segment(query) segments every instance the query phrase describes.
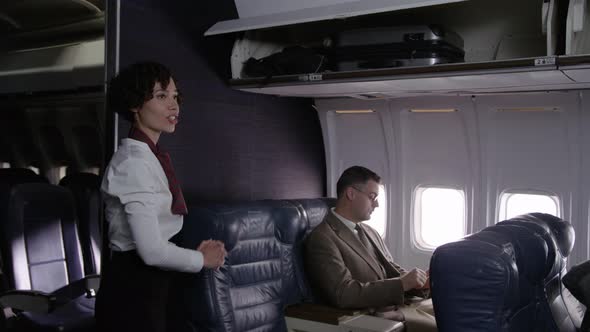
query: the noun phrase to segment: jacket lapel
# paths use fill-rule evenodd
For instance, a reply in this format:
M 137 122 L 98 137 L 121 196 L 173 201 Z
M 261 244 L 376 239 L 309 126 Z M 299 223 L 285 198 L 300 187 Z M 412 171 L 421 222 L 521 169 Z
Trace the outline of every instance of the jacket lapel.
M 334 230 L 335 234 L 353 250 L 372 268 L 377 275 L 381 276 L 383 274 L 378 262 L 373 258 L 365 247 L 350 229 L 348 229 L 331 211 L 328 216 L 327 221 L 331 228 Z
M 386 254 L 383 248 L 382 242 L 375 238 L 373 232 L 366 231 L 366 228 L 363 228 L 369 240 L 373 245 L 376 249 L 376 251 L 384 265 L 387 275 L 386 277 L 397 277 L 401 275 L 401 272 L 391 263 L 393 259 Z

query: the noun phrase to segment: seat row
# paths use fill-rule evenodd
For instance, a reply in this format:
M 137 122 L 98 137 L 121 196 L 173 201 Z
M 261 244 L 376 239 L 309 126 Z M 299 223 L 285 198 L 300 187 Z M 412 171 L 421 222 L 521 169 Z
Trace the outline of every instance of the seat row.
M 178 244 L 187 248 L 196 248 L 202 240 L 216 239 L 224 242 L 228 253 L 224 265 L 217 270 L 205 270 L 197 274 L 178 274 L 173 285 L 170 309 L 174 331 L 286 331 L 290 317 L 285 318 L 285 308 L 292 304 L 316 302 L 304 272 L 302 245 L 306 235 L 321 222 L 335 203 L 333 198 L 293 200 L 271 200 L 215 205 L 204 207 L 190 206 Z M 574 231 L 569 223 L 550 215 L 530 214 L 502 222 L 460 240 L 437 248 L 431 261 L 431 287 L 438 328 L 442 331 L 578 331 L 583 310 L 562 285 L 561 278 L 566 271 L 567 258 L 573 247 Z M 19 314 L 18 324 L 28 330 L 38 329 L 70 331 L 93 331 L 93 301 L 91 291 L 97 287 L 89 276 L 99 271 L 101 237 L 99 225 L 102 213 L 97 176 L 77 181 L 74 176 L 61 182 L 65 187 L 41 183 L 14 184 L 14 176 L 4 182 L 0 173 L 0 229 L 3 269 L 6 273 L 9 292 L 0 293 L 0 304 L 27 302 L 28 310 Z M 25 292 L 13 292 L 19 290 L 39 290 L 49 294 Z M 97 214 L 83 221 L 85 214 Z
M 4 275 L 2 289 L 0 293 L 0 306 L 16 311 L 14 318 L 2 314 L 5 327 L 29 330 L 89 330 L 94 326 L 94 303 L 93 294 L 98 287 L 96 274 L 100 273 L 100 267 L 102 204 L 99 191 L 99 177 L 93 174 L 78 173 L 69 175 L 62 180 L 60 186 L 48 184 L 46 180 L 27 169 L 0 169 L 0 258 L 0 267 Z
M 172 312 L 176 313 L 176 331 L 285 331 L 292 317 L 285 317 L 285 308 L 296 303 L 315 302 L 304 271 L 302 245 L 306 235 L 321 222 L 334 203 L 334 199 L 306 199 L 302 200 L 276 200 L 231 204 L 191 209 L 183 230 L 182 246 L 195 248 L 203 239 L 219 239 L 225 243 L 228 254 L 225 264 L 219 270 L 206 270 L 197 275 L 181 274 L 178 278 Z M 568 222 L 548 214 L 530 214 L 504 221 L 452 243 L 437 248 L 431 261 L 430 271 L 433 302 L 439 331 L 579 331 L 582 316 L 585 310 L 571 295 L 560 281 L 566 272 L 567 258 L 573 248 L 574 230 Z

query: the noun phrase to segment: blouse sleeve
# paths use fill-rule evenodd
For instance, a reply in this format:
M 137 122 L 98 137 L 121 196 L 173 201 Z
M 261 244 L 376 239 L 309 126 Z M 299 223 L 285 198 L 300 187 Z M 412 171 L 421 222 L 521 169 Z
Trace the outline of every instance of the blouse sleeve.
M 106 193 L 118 198 L 122 204 L 130 227 L 131 234 L 134 240 L 138 254 L 146 264 L 164 269 L 185 272 L 199 272 L 203 266 L 203 254 L 198 251 L 178 247 L 163 237 L 158 224 L 158 206 L 156 190 L 157 186 L 155 177 L 150 171 L 148 162 L 139 158 L 129 158 L 118 165 L 108 168 L 107 172 Z

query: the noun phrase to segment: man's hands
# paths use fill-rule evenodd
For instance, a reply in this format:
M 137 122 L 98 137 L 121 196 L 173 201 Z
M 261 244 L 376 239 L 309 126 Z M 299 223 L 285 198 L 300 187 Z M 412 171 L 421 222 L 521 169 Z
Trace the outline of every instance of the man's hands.
M 422 288 L 425 284 L 427 280 L 427 273 L 422 270 L 417 268 L 413 268 L 413 269 L 407 272 L 399 278 L 401 279 L 402 285 L 404 291 L 408 291 L 412 289 L 417 289 Z
M 227 253 L 225 249 L 223 242 L 215 240 L 206 240 L 201 242 L 197 249 L 199 251 L 203 254 L 204 262 L 204 267 L 209 268 L 216 269 L 223 265 Z

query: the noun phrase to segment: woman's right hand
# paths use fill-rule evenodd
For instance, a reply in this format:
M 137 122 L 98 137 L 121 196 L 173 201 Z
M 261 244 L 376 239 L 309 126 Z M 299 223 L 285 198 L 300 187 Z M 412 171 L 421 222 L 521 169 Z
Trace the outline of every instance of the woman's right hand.
M 204 267 L 209 268 L 216 269 L 223 265 L 227 253 L 225 250 L 223 242 L 215 240 L 205 240 L 198 246 L 197 250 L 203 254 L 204 262 Z

